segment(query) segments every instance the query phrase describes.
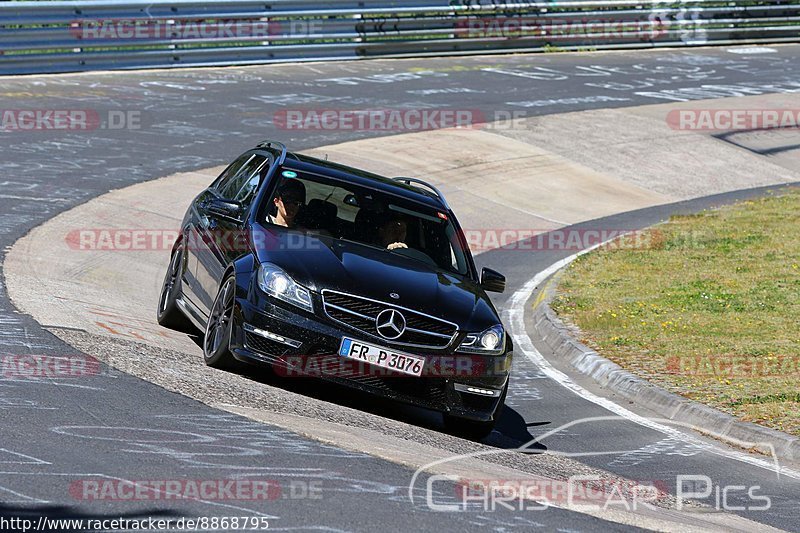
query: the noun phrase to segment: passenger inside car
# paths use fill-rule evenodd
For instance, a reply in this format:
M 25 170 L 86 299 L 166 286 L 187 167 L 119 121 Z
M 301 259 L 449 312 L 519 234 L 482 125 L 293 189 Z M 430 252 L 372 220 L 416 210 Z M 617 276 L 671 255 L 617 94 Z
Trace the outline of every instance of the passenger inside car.
M 394 250 L 400 248 L 409 248 L 406 242 L 407 232 L 407 223 L 402 217 L 388 212 L 381 221 L 377 231 L 378 245 L 383 248 Z

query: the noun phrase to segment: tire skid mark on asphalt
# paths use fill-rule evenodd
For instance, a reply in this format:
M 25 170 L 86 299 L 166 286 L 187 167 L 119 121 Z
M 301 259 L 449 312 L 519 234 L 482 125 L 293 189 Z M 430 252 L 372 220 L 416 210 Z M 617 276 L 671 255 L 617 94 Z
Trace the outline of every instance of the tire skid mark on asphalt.
M 0 395 L 0 411 L 10 409 L 20 409 L 43 410 L 58 410 L 58 407 L 49 407 L 41 406 L 37 401 L 19 397 L 9 397 Z
M 537 382 L 543 379 L 548 379 L 545 375 L 526 360 L 518 359 L 513 361 L 512 373 L 509 384 L 509 392 L 506 399 L 506 405 L 512 407 L 518 407 L 530 401 L 537 401 L 543 399 L 543 392 L 536 386 Z
M 188 431 L 155 429 L 148 427 L 88 426 L 57 426 L 50 429 L 56 433 L 69 437 L 118 443 L 117 453 L 153 455 L 168 458 L 194 469 L 226 469 L 226 478 L 238 480 L 267 475 L 288 486 L 300 479 L 323 482 L 322 490 L 326 493 L 360 494 L 367 493 L 390 496 L 396 501 L 403 500 L 408 486 L 352 477 L 344 466 L 341 471 L 320 467 L 271 466 L 264 460 L 276 450 L 285 453 L 307 456 L 355 460 L 373 460 L 369 454 L 342 449 L 318 442 L 297 439 L 293 432 L 274 426 L 268 426 L 230 414 L 188 414 L 184 415 L 155 415 L 156 419 L 169 421 L 185 427 Z M 228 506 L 232 508 L 254 513 L 253 509 Z M 198 499 L 199 503 L 218 503 Z M 122 479 L 111 476 L 102 475 L 111 479 Z
M 635 450 L 623 453 L 613 459 L 608 466 L 634 466 L 642 463 L 655 456 L 674 455 L 685 457 L 695 456 L 708 449 L 693 443 L 686 443 L 683 439 L 679 440 L 674 437 L 668 437 Z
M 51 463 L 32 456 L 4 448 L 0 448 L 0 464 L 23 464 L 46 465 L 50 465 Z M 6 457 L 15 459 L 17 460 L 7 460 Z
M 13 465 L 19 465 L 17 468 L 24 466 L 28 468 L 52 466 L 52 463 L 23 453 L 10 450 L 6 448 L 0 448 L 0 468 L 4 469 L 15 468 Z M 24 504 L 36 503 L 40 504 L 49 503 L 48 501 L 33 497 L 12 489 L 4 485 L 0 485 L 0 494 L 5 493 L 11 494 L 23 499 L 17 500 L 10 500 L 4 497 L 0 497 L 0 503 L 4 504 L 15 503 L 26 503 Z M 9 472 L 0 472 L 0 475 L 4 475 L 9 474 Z
M 21 498 L 20 500 L 11 500 L 4 498 L 1 500 L 3 504 L 14 503 L 36 503 L 38 504 L 49 503 L 45 500 L 43 500 L 32 497 L 13 490 L 1 485 L 0 486 L 0 493 L 6 493 Z
M 129 484 L 138 488 L 142 491 L 147 491 L 156 493 L 167 494 L 166 492 L 143 484 L 134 480 L 102 473 L 66 472 L 41 472 L 19 471 L 1 471 L 0 475 L 4 476 L 41 477 L 67 477 L 74 481 L 89 478 L 95 479 L 99 478 Z M 187 502 L 225 508 L 266 517 L 272 519 L 280 517 L 262 512 L 260 510 L 199 498 L 171 498 L 166 500 L 173 502 Z M 5 490 L 28 499 L 23 502 L 10 502 L 4 499 L 2 503 L 34 503 L 43 504 L 54 503 L 48 500 L 36 499 L 0 486 L 0 491 Z

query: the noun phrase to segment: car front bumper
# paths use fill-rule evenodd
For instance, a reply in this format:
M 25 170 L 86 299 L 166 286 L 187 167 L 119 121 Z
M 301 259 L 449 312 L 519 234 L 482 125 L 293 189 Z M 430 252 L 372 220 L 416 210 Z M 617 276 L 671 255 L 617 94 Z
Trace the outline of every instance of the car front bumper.
M 256 306 L 247 299 L 237 298 L 234 315 L 231 351 L 236 359 L 244 362 L 270 364 L 277 374 L 289 377 L 317 377 L 382 397 L 431 409 L 466 419 L 489 422 L 499 412 L 511 366 L 512 352 L 491 356 L 468 354 L 458 354 L 444 350 L 431 350 L 427 353 L 419 349 L 388 345 L 358 331 L 344 327 L 328 319 L 279 305 L 267 299 L 261 299 Z M 402 374 L 340 356 L 338 351 L 344 336 L 383 346 L 392 351 L 424 356 L 427 361 L 420 377 Z

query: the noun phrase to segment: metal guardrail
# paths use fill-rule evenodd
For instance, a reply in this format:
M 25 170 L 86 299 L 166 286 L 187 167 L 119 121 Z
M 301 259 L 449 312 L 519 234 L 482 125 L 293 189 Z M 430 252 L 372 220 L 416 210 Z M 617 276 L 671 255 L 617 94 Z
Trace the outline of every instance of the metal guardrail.
M 238 65 L 277 62 L 479 53 L 686 46 L 713 44 L 800 42 L 800 0 L 727 1 L 723 0 L 579 0 L 500 3 L 496 0 L 422 0 L 385 1 L 369 3 L 351 0 L 332 0 L 323 5 L 309 0 L 115 0 L 92 0 L 88 1 L 0 2 L 0 74 L 8 74 L 213 65 Z

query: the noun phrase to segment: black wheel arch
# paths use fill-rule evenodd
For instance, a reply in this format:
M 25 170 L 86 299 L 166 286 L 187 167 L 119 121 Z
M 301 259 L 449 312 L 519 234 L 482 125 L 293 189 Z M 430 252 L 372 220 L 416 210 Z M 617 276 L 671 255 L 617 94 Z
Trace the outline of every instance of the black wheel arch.
M 232 273 L 235 277 L 236 285 L 236 297 L 246 297 L 249 293 L 251 287 L 253 275 L 257 266 L 257 262 L 254 254 L 248 253 L 238 258 L 228 265 L 222 278 L 223 283 Z

